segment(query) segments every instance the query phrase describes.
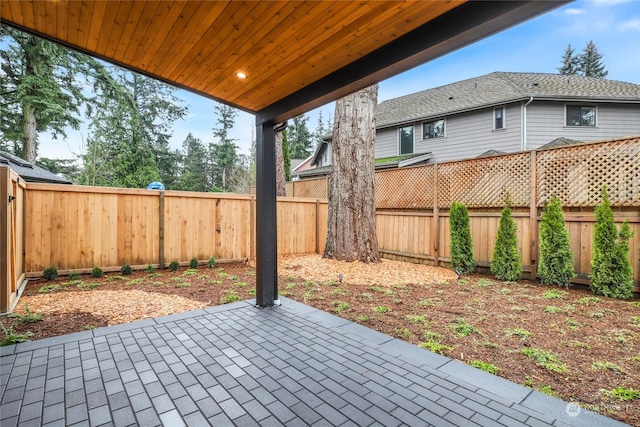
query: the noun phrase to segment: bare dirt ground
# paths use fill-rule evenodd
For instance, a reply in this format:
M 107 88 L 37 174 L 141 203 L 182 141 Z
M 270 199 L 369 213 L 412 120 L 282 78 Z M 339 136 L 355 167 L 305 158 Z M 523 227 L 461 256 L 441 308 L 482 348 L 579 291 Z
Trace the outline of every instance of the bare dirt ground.
M 569 401 L 576 401 L 586 408 L 640 427 L 640 300 L 622 301 L 595 296 L 586 290 L 558 288 L 528 281 L 504 282 L 487 275 L 468 275 L 459 279 L 455 273 L 445 269 L 384 260 L 377 264 L 346 263 L 323 259 L 318 255 L 282 257 L 279 261 L 280 294 L 483 369 L 493 371 L 500 376 Z M 212 269 L 202 266 L 194 270 L 135 272 L 127 277 L 112 272 L 97 280 L 85 274 L 72 282 L 68 276 L 51 281 L 40 279 L 30 281 L 15 312 L 25 316 L 25 306 L 31 313 L 42 314 L 43 320 L 32 323 L 21 323 L 28 317 L 1 317 L 3 327 L 18 334 L 33 333 L 32 340 L 252 298 L 255 290 L 255 268 L 244 264 L 220 264 Z

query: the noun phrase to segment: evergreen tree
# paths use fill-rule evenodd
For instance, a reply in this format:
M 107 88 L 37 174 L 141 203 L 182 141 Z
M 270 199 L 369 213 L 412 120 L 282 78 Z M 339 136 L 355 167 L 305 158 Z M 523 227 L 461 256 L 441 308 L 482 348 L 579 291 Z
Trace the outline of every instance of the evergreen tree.
M 511 202 L 508 194 L 505 201 L 506 206 L 502 210 L 496 241 L 490 267 L 491 271 L 498 279 L 508 281 L 517 281 L 520 277 L 522 273 L 521 260 L 518 251 L 517 232 L 516 225 L 511 215 Z
M 287 135 L 289 146 L 289 154 L 291 159 L 306 159 L 311 153 L 313 141 L 313 136 L 307 126 L 308 117 L 303 114 L 292 119 L 287 129 Z
M 214 191 L 228 191 L 227 179 L 232 175 L 240 160 L 237 152 L 238 147 L 230 136 L 230 132 L 235 123 L 235 119 L 238 113 L 234 108 L 219 103 L 215 108 L 217 116 L 217 122 L 219 126 L 213 129 L 213 135 L 218 141 L 210 144 L 210 166 L 212 189 Z
M 628 240 L 633 236 L 627 221 L 622 226 L 619 233 L 615 223 L 606 187 L 602 191 L 602 202 L 595 208 L 596 220 L 593 244 L 593 254 L 591 262 L 590 289 L 596 294 L 623 299 L 631 297 L 633 293 L 632 268 L 628 258 L 629 250 Z
M 63 177 L 72 182 L 77 182 L 80 169 L 75 159 L 53 159 L 40 157 L 36 162 L 36 165 L 50 172 Z
M 178 190 L 203 192 L 207 191 L 208 186 L 207 177 L 207 154 L 205 146 L 200 139 L 196 138 L 190 133 L 189 133 L 182 145 L 180 175 L 177 187 Z
M 549 203 L 545 205 L 540 224 L 540 259 L 538 273 L 541 278 L 542 283 L 555 284 L 561 286 L 569 287 L 571 280 L 575 275 L 573 265 L 573 255 L 570 245 L 570 238 L 565 225 L 564 215 L 560 201 L 555 197 Z
M 599 78 L 603 78 L 607 76 L 608 72 L 602 62 L 603 55 L 599 53 L 596 46 L 593 41 L 589 41 L 584 49 L 582 54 L 579 56 L 578 67 L 578 73 L 584 76 Z
M 290 146 L 288 140 L 287 134 L 287 130 L 284 130 L 283 133 L 282 147 L 285 179 L 286 183 L 291 180 L 291 158 L 289 153 L 290 151 Z
M 455 201 L 451 206 L 449 219 L 450 223 L 451 255 L 451 264 L 453 269 L 460 274 L 473 272 L 475 267 L 475 262 L 473 254 L 473 247 L 471 235 L 468 211 L 465 205 Z
M 557 68 L 560 74 L 567 75 L 572 75 L 577 74 L 578 68 L 579 57 L 575 55 L 575 49 L 572 48 L 570 43 L 564 52 L 561 61 L 563 66 Z

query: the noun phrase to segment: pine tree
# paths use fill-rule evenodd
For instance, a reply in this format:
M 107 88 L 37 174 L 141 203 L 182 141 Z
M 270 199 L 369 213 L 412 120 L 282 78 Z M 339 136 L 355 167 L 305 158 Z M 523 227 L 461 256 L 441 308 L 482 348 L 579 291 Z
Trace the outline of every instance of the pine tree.
M 575 56 L 575 49 L 572 49 L 571 44 L 569 44 L 566 49 L 561 59 L 562 65 L 561 67 L 557 68 L 560 74 L 567 75 L 572 75 L 577 74 L 578 68 L 579 57 Z
M 292 119 L 287 129 L 287 136 L 289 144 L 289 154 L 291 159 L 306 159 L 311 153 L 311 147 L 313 143 L 313 136 L 307 126 L 308 117 L 303 114 Z
M 282 147 L 283 155 L 284 173 L 285 175 L 285 181 L 287 182 L 291 180 L 291 167 L 290 146 L 287 134 L 287 130 L 285 130 L 281 133 L 283 133 Z
M 217 142 L 210 144 L 210 159 L 211 165 L 210 169 L 212 174 L 211 181 L 213 184 L 213 191 L 228 191 L 227 179 L 232 175 L 240 160 L 238 153 L 237 154 L 238 147 L 235 143 L 235 139 L 231 138 L 230 131 L 234 126 L 238 111 L 232 107 L 218 103 L 215 108 L 217 115 L 217 122 L 219 126 L 213 129 L 214 136 L 217 140 Z
M 607 76 L 608 72 L 602 62 L 603 55 L 599 53 L 596 46 L 593 41 L 589 41 L 584 49 L 582 54 L 579 56 L 578 65 L 578 73 L 584 76 L 588 77 L 603 78 Z
M 575 275 L 573 265 L 573 255 L 570 245 L 570 238 L 567 230 L 565 224 L 564 214 L 559 199 L 553 198 L 549 203 L 545 205 L 540 224 L 540 261 L 538 271 L 542 283 L 555 284 L 561 286 L 569 287 L 571 280 Z
M 606 187 L 602 191 L 602 202 L 595 208 L 596 220 L 593 244 L 593 254 L 591 262 L 590 288 L 595 294 L 624 299 L 631 297 L 633 293 L 632 268 L 628 258 L 629 250 L 628 240 L 633 236 L 627 221 L 622 226 L 619 233 L 615 223 Z
M 511 215 L 511 201 L 508 194 L 505 201 L 506 206 L 502 210 L 496 241 L 490 267 L 491 271 L 498 279 L 508 281 L 517 281 L 520 277 L 522 273 L 521 261 L 518 251 L 517 232 L 516 225 Z
M 460 273 L 473 273 L 475 266 L 475 262 L 473 254 L 473 247 L 470 228 L 468 211 L 465 205 L 455 201 L 451 206 L 449 219 L 450 223 L 451 255 L 451 264 L 453 269 Z
M 178 190 L 203 192 L 207 191 L 208 186 L 207 177 L 207 154 L 206 149 L 201 140 L 189 133 L 182 145 L 180 176 L 177 187 Z

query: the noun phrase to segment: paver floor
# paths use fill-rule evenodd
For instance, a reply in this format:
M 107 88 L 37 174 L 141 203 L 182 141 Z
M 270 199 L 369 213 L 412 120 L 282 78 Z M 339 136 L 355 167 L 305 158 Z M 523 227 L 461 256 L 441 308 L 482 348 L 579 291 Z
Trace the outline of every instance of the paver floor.
M 308 306 L 282 297 L 282 307 L 259 310 L 247 301 L 0 348 L 0 423 L 2 427 L 21 426 L 227 426 L 353 426 L 547 426 L 620 426 L 624 424 L 540 393 Z

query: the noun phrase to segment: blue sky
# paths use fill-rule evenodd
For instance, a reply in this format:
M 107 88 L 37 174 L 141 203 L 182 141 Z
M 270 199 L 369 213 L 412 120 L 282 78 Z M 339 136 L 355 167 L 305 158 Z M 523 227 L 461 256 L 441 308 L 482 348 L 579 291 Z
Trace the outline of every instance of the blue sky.
M 609 73 L 607 78 L 640 84 L 640 0 L 578 0 L 555 10 L 394 77 L 379 83 L 379 102 L 388 99 L 497 71 L 555 73 L 565 49 L 569 43 L 579 54 L 589 40 L 594 40 Z M 174 133 L 171 143 L 172 148 L 179 148 L 189 132 L 205 142 L 213 141 L 212 130 L 215 125 L 214 101 L 183 91 L 177 91 L 176 95 L 189 107 L 189 115 L 174 124 Z M 47 134 L 40 135 L 39 157 L 70 158 L 82 152 L 81 142 L 87 136 L 85 131 L 69 131 L 66 141 L 53 139 Z M 254 126 L 254 116 L 241 112 L 232 133 L 241 151 L 248 154 Z M 334 107 L 332 103 L 309 112 L 309 128 L 314 131 L 320 109 L 324 118 L 334 115 Z

